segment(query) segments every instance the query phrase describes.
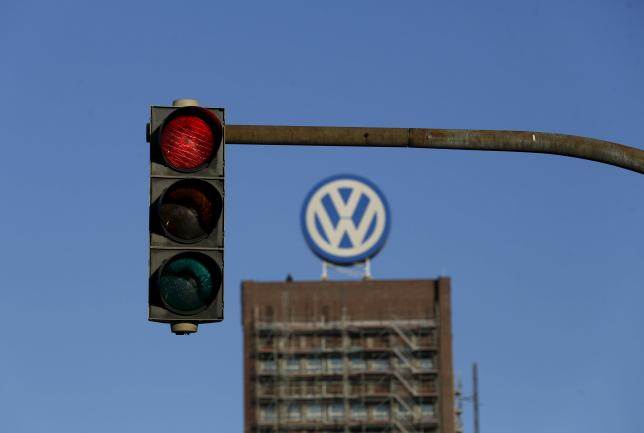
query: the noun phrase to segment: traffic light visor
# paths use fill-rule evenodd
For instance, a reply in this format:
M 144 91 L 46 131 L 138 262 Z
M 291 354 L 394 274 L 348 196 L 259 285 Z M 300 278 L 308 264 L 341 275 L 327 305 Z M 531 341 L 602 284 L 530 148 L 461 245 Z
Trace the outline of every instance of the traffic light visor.
M 196 253 L 184 253 L 173 257 L 166 262 L 160 270 L 158 280 L 159 293 L 163 302 L 167 308 L 177 314 L 186 315 L 196 314 L 207 308 L 214 300 L 221 284 L 221 271 L 219 267 L 213 260 L 202 254 Z
M 223 129 L 221 121 L 212 113 L 200 107 L 185 107 L 175 111 L 163 122 L 160 132 L 159 143 L 162 156 L 168 166 L 176 170 L 186 172 L 196 171 L 208 165 L 216 153 L 221 143 L 223 135 Z

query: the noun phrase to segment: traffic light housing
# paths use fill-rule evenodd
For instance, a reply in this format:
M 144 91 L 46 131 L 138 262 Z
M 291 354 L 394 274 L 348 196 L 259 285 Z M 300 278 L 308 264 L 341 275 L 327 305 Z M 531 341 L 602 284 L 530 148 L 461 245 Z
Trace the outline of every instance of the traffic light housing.
M 172 106 L 152 106 L 147 131 L 147 140 L 150 144 L 149 255 L 149 305 L 148 320 L 158 322 L 169 323 L 174 334 L 189 334 L 197 331 L 198 324 L 222 321 L 224 312 L 223 289 L 224 254 L 224 191 L 225 169 L 224 164 L 225 122 L 223 108 L 200 108 L 195 100 L 176 100 Z

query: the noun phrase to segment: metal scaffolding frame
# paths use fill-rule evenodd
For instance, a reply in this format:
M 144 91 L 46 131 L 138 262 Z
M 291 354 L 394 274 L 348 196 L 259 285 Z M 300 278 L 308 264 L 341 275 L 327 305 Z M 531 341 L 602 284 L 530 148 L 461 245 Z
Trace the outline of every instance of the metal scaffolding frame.
M 434 319 L 353 321 L 344 315 L 340 321 L 273 321 L 271 317 L 261 317 L 256 310 L 252 328 L 253 342 L 251 357 L 255 365 L 254 403 L 256 416 L 253 431 L 257 433 L 395 433 L 422 433 L 439 431 L 438 407 L 437 328 Z M 432 413 L 422 412 L 428 407 L 433 409 Z

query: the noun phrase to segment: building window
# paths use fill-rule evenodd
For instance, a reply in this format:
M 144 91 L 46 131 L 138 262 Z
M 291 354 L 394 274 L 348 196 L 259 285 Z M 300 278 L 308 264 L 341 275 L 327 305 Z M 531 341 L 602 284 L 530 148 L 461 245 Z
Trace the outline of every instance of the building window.
M 350 416 L 352 420 L 366 420 L 367 418 L 367 411 L 365 405 L 360 403 L 352 403 L 350 406 Z
M 366 393 L 366 383 L 364 382 L 355 381 L 350 383 L 350 394 L 353 395 L 361 395 L 365 393 Z
M 335 357 L 329 357 L 327 360 L 327 371 L 333 373 L 342 372 L 343 370 L 343 361 L 341 357 L 333 356 Z
M 305 385 L 305 394 L 309 396 L 312 396 L 317 395 L 321 393 L 321 384 L 317 383 L 314 381 L 307 381 Z
M 291 373 L 295 373 L 300 371 L 300 360 L 296 358 L 290 358 L 285 361 L 285 367 L 286 371 Z
M 334 349 L 341 348 L 342 346 L 342 337 L 338 335 L 331 335 L 333 336 L 328 336 L 324 338 L 325 344 L 325 348 L 328 349 Z
M 434 411 L 434 405 L 430 403 L 422 403 L 420 406 L 421 417 L 425 418 L 434 417 L 435 412 Z
M 318 335 L 314 335 L 310 336 L 310 349 L 316 350 L 317 351 L 322 350 L 322 337 Z
M 259 343 L 260 349 L 265 350 L 272 350 L 274 346 L 274 339 L 272 335 L 264 335 L 266 336 L 261 336 L 259 339 Z
M 274 360 L 270 359 L 262 359 L 264 360 L 259 360 L 259 368 L 260 372 L 275 372 L 276 368 L 276 364 Z
M 372 359 L 370 362 L 370 370 L 375 371 L 388 371 L 389 367 L 389 360 L 387 359 Z
M 295 382 L 291 382 L 284 386 L 286 389 L 288 395 L 296 396 L 297 395 L 301 395 L 303 386 L 300 382 L 294 381 Z
M 431 331 L 424 331 L 419 335 L 418 340 L 418 345 L 424 347 L 431 347 L 433 343 L 433 337 Z
M 418 384 L 417 388 L 418 392 L 423 393 L 431 393 L 435 392 L 434 383 L 431 379 L 424 379 L 426 380 L 421 380 Z
M 362 347 L 363 345 L 363 340 L 361 336 L 351 336 L 350 339 L 350 347 L 354 349 L 358 349 Z
M 329 420 L 335 421 L 342 420 L 344 417 L 344 405 L 341 403 L 332 403 L 328 405 L 328 416 Z
M 390 391 L 390 384 L 389 380 L 383 380 L 373 383 L 371 383 L 369 387 L 371 393 L 375 395 L 379 395 L 388 394 Z
M 287 410 L 287 417 L 288 421 L 294 421 L 292 422 L 300 421 L 301 419 L 301 408 L 300 404 L 296 403 L 292 403 L 288 405 Z
M 397 417 L 398 419 L 405 420 L 410 420 L 413 416 L 413 415 L 411 411 L 407 406 L 400 404 L 398 404 L 396 409 Z
M 275 407 L 274 405 L 271 405 L 267 406 L 261 406 L 260 409 L 260 421 L 265 422 L 272 422 L 276 421 L 276 414 Z
M 353 371 L 364 371 L 366 368 L 366 364 L 364 359 L 359 357 L 351 357 L 350 360 L 350 366 Z
M 329 395 L 337 395 L 342 394 L 343 390 L 343 383 L 339 381 L 329 381 L 331 382 L 326 382 L 326 394 Z
M 316 403 L 312 403 L 305 406 L 305 414 L 306 420 L 311 421 L 321 421 L 322 419 L 322 408 L 321 404 Z
M 311 347 L 312 345 L 312 337 L 310 336 L 304 335 L 300 335 L 299 338 L 299 343 L 298 347 L 301 348 L 307 349 Z
M 390 343 L 389 336 L 387 335 L 380 335 L 382 336 L 377 336 L 372 338 L 372 347 L 379 348 L 385 348 L 389 347 Z
M 378 421 L 385 421 L 390 419 L 390 408 L 388 404 L 381 404 L 371 407 L 371 413 L 372 419 Z
M 286 340 L 286 348 L 290 350 L 295 350 L 299 349 L 299 337 L 291 335 L 292 336 L 287 337 Z
M 275 344 L 277 348 L 284 350 L 284 349 L 288 349 L 288 338 L 286 337 L 277 337 L 276 335 L 275 340 Z
M 261 395 L 269 395 L 267 396 L 275 395 L 275 387 L 274 383 L 270 382 L 266 383 L 260 383 L 259 386 L 259 390 Z
M 434 367 L 433 359 L 430 357 L 426 358 L 420 358 L 418 361 L 419 368 L 423 370 L 432 370 Z
M 305 361 L 305 368 L 307 373 L 318 373 L 322 372 L 322 363 L 321 359 L 317 358 L 307 358 Z

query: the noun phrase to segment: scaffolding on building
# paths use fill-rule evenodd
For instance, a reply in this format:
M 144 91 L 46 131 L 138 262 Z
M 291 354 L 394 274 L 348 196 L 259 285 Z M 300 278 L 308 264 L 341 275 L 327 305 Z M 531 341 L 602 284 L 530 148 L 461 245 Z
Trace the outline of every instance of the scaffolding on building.
M 397 319 L 353 321 L 344 314 L 341 321 L 306 321 L 273 321 L 271 315 L 260 315 L 255 309 L 252 331 L 252 348 L 255 420 L 252 430 L 257 433 L 422 433 L 439 431 L 438 404 L 438 367 L 436 322 L 432 319 L 404 320 Z

